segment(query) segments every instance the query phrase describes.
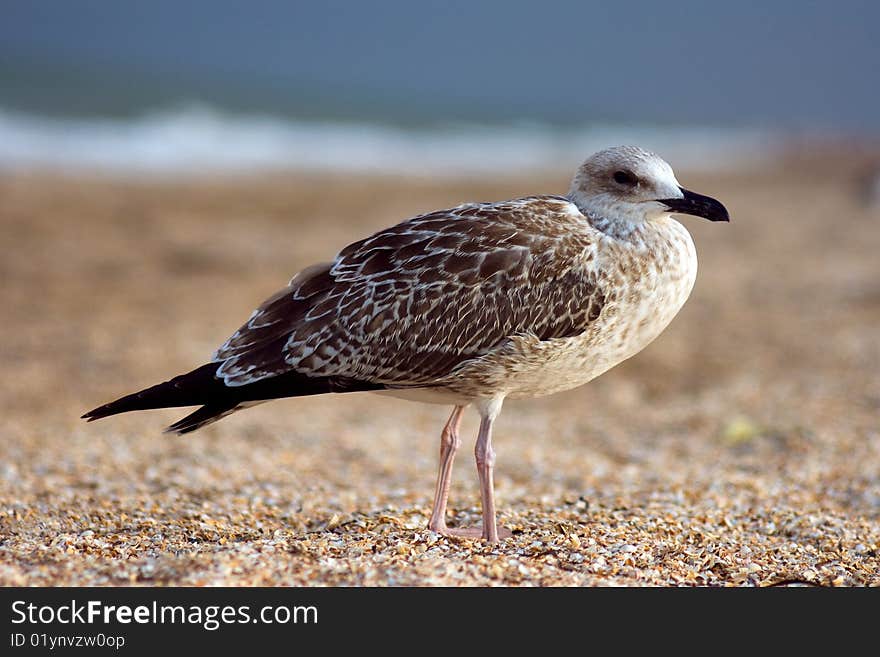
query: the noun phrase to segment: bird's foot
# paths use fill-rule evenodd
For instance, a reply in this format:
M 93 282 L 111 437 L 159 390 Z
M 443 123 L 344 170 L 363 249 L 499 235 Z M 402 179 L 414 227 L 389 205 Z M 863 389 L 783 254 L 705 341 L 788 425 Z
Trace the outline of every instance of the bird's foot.
M 429 527 L 430 530 L 447 537 L 475 539 L 489 539 L 484 531 L 482 526 L 466 528 L 450 528 L 445 526 L 438 527 Z M 504 527 L 497 527 L 498 540 L 510 538 L 512 535 L 512 531 Z

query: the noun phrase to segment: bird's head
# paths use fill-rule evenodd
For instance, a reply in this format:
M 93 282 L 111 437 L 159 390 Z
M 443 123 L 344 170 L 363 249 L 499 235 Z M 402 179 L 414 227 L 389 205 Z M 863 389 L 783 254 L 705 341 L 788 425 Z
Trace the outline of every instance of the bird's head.
M 573 178 L 568 197 L 586 215 L 624 233 L 645 222 L 675 213 L 694 215 L 713 221 L 729 221 L 728 211 L 719 201 L 684 189 L 678 182 L 670 165 L 655 154 L 634 146 L 619 146 L 600 151 L 589 158 L 582 164 Z

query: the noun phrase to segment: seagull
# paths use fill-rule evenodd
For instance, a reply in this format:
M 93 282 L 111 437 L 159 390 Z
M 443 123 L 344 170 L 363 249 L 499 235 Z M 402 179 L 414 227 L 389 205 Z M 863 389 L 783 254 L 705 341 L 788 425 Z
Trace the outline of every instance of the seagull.
M 345 247 L 331 262 L 312 265 L 295 275 L 287 286 L 266 300 L 214 354 L 209 364 L 99 407 L 81 416 L 90 421 L 129 411 L 174 407 L 202 406 L 165 430 L 184 435 L 242 409 L 273 399 L 331 393 L 370 391 L 414 401 L 452 405 L 453 410 L 441 434 L 439 471 L 428 528 L 442 535 L 474 538 L 493 543 L 512 534 L 497 525 L 493 478 L 496 455 L 492 442 L 492 428 L 505 400 L 543 396 L 583 385 L 645 348 L 665 329 L 686 301 L 696 280 L 697 258 L 692 236 L 671 214 L 687 214 L 715 221 L 729 221 L 729 213 L 718 200 L 682 188 L 669 164 L 655 154 L 629 145 L 596 152 L 577 169 L 567 195 L 540 195 L 492 203 L 470 203 L 413 217 Z M 460 444 L 459 429 L 463 411 L 472 404 L 481 416 L 475 451 L 482 503 L 482 526 L 473 528 L 447 527 L 446 512 L 453 462 Z

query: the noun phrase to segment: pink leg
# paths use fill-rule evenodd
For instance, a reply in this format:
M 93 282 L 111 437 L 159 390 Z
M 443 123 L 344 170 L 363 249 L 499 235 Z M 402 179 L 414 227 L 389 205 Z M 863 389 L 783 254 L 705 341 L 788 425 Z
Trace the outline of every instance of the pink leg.
M 495 458 L 495 453 L 491 443 L 491 432 L 492 424 L 500 408 L 500 402 L 481 412 L 482 416 L 479 433 L 475 449 L 475 454 L 480 482 L 483 520 L 483 527 L 471 528 L 448 528 L 445 524 L 445 509 L 448 492 L 448 478 L 450 476 L 454 447 L 451 454 L 441 449 L 441 466 L 434 509 L 429 528 L 444 535 L 471 538 L 481 538 L 495 544 L 501 538 L 511 537 L 512 533 L 505 528 L 497 528 L 494 495 L 493 473 Z M 447 430 L 452 427 L 451 433 L 455 437 L 449 441 L 451 445 L 458 446 L 457 428 L 462 408 L 457 406 L 444 431 L 444 447 L 447 441 Z M 446 479 L 444 491 L 444 476 Z
M 458 431 L 465 406 L 456 406 L 453 411 L 441 434 L 440 465 L 431 518 L 427 527 L 431 530 L 443 534 L 448 533 L 445 521 L 445 517 L 450 487 L 452 468 L 455 454 L 461 443 Z
M 499 536 L 497 527 L 494 497 L 494 484 L 493 475 L 495 460 L 495 452 L 491 442 L 491 431 L 493 420 L 490 416 L 484 416 L 481 421 L 477 442 L 475 448 L 475 456 L 481 491 L 482 512 L 483 518 L 482 538 L 492 543 L 498 542 Z

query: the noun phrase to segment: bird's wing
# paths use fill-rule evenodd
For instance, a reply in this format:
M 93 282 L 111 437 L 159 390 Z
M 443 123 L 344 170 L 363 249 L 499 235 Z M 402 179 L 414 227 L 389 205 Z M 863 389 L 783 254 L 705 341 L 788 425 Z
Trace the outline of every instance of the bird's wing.
M 230 385 L 243 385 L 291 371 L 399 386 L 436 384 L 464 362 L 493 351 L 515 335 L 531 335 L 543 340 L 580 334 L 597 318 L 606 300 L 588 263 L 595 239 L 590 231 L 571 222 L 585 221 L 568 201 L 559 197 L 534 197 L 504 203 L 467 205 L 415 217 L 344 248 L 332 263 L 312 267 L 298 274 L 287 287 L 266 301 L 214 355 L 215 362 L 223 362 L 217 373 Z

